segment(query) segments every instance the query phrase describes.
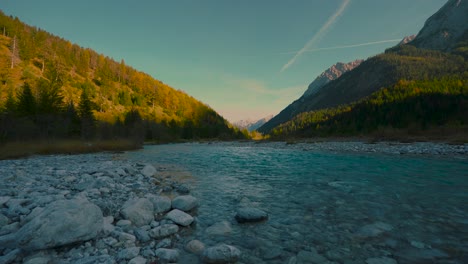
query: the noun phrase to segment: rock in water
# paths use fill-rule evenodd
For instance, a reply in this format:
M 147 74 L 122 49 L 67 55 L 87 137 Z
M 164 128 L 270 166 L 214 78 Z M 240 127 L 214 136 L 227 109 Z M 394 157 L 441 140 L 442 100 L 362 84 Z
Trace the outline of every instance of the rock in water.
M 131 221 L 135 226 L 141 226 L 150 224 L 154 220 L 153 209 L 153 204 L 149 200 L 144 198 L 138 199 L 132 199 L 125 202 L 121 211 L 122 215 L 127 219 Z
M 223 222 L 218 222 L 207 228 L 205 231 L 208 235 L 228 235 L 232 232 L 232 228 L 230 223 L 226 221 L 221 221 Z
M 255 208 L 239 208 L 235 216 L 235 219 L 240 223 L 253 222 L 257 222 L 261 221 L 269 219 L 268 218 L 268 214 L 265 212 L 259 209 Z
M 173 210 L 169 212 L 166 216 L 166 218 L 167 218 L 178 224 L 182 226 L 187 226 L 191 224 L 194 220 L 194 218 L 190 215 L 182 211 L 177 209 L 173 209 Z
M 201 241 L 197 240 L 193 240 L 188 243 L 187 244 L 185 248 L 188 251 L 194 254 L 200 255 L 198 254 L 200 254 L 204 251 L 205 247 L 205 246 Z
M 239 258 L 241 254 L 240 250 L 233 246 L 223 244 L 205 249 L 202 255 L 202 260 L 207 263 L 217 264 L 220 263 L 235 263 Z
M 22 227 L 15 233 L 0 238 L 0 248 L 20 248 L 26 250 L 35 250 L 46 249 L 95 238 L 101 230 L 103 226 L 103 215 L 101 209 L 97 206 L 84 198 L 70 200 L 62 200 L 54 202 L 45 207 L 44 210 L 33 219 Z
M 147 177 L 151 177 L 155 175 L 157 171 L 156 170 L 152 165 L 147 165 L 142 169 L 141 173 L 145 176 Z
M 184 196 L 179 196 L 173 199 L 172 203 L 172 207 L 175 209 L 178 209 L 184 211 L 189 211 L 193 209 L 198 206 L 198 202 L 196 198 L 190 195 L 182 195 Z

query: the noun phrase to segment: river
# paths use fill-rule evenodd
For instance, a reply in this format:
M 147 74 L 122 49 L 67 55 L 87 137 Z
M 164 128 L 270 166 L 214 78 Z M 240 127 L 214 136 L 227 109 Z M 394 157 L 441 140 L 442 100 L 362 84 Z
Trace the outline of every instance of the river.
M 401 263 L 468 263 L 468 155 L 406 155 L 381 152 L 340 151 L 340 146 L 331 150 L 307 145 L 288 145 L 281 143 L 258 144 L 250 143 L 225 143 L 205 144 L 182 144 L 147 146 L 142 150 L 124 154 L 125 158 L 139 162 L 147 162 L 156 166 L 160 174 L 169 176 L 186 183 L 200 202 L 195 227 L 187 239 L 197 238 L 209 246 L 221 243 L 232 244 L 243 252 L 242 263 L 298 263 L 310 261 L 314 263 L 363 263 L 380 260 L 391 264 L 394 259 Z M 241 203 L 248 203 L 269 213 L 269 220 L 253 224 L 238 224 L 233 217 Z M 233 229 L 224 235 L 210 235 L 205 231 L 209 226 L 226 220 Z

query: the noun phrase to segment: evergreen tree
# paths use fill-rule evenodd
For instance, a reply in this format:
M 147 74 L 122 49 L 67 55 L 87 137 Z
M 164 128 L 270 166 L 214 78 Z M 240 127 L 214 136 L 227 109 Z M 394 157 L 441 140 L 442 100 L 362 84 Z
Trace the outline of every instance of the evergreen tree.
M 94 115 L 92 111 L 92 103 L 88 95 L 88 93 L 86 89 L 84 89 L 81 94 L 80 101 L 78 108 L 78 112 L 81 119 L 81 134 L 82 138 L 86 139 L 90 139 L 93 136 L 94 132 L 95 124 L 95 120 Z
M 33 116 L 36 112 L 36 100 L 32 93 L 31 89 L 28 83 L 24 83 L 22 91 L 19 96 L 18 101 L 17 107 L 17 111 L 20 116 Z
M 39 87 L 38 109 L 38 113 L 43 114 L 59 114 L 63 109 L 63 97 L 60 92 L 60 87 L 58 83 L 52 83 L 42 79 L 39 82 L 38 88 Z

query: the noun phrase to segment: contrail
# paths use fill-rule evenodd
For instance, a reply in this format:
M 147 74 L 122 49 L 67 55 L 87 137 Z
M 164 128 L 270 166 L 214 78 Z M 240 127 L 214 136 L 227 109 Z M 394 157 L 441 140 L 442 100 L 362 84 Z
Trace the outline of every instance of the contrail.
M 402 40 L 403 39 L 392 39 L 390 40 L 386 40 L 370 42 L 357 44 L 349 45 L 337 46 L 333 47 L 319 48 L 305 50 L 304 52 L 313 52 L 317 51 L 328 50 L 343 49 L 356 47 L 373 45 L 378 44 L 393 42 L 398 42 Z M 288 52 L 278 53 L 281 54 L 294 54 L 298 52 L 296 51 L 291 51 L 293 52 Z
M 340 7 L 339 8 L 327 21 L 313 37 L 307 42 L 305 46 L 294 55 L 282 68 L 280 72 L 282 72 L 288 68 L 305 52 L 310 49 L 312 45 L 320 39 L 333 24 L 345 10 L 351 0 L 344 0 Z

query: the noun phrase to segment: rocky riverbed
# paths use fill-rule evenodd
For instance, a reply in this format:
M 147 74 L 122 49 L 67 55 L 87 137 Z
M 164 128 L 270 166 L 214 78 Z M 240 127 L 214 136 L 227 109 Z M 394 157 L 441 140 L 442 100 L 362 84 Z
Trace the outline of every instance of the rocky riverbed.
M 175 181 L 174 172 L 162 165 L 146 160 L 136 161 L 121 153 L 100 153 L 102 154 L 37 156 L 24 159 L 0 161 L 0 263 L 217 263 L 398 263 L 397 260 L 424 260 L 445 259 L 448 264 L 452 256 L 423 242 L 417 236 L 413 239 L 392 237 L 373 245 L 361 241 L 373 241 L 407 227 L 389 219 L 380 219 L 383 211 L 397 198 L 399 203 L 403 198 L 396 196 L 389 197 L 377 196 L 381 203 L 371 201 L 374 190 L 360 190 L 359 184 L 335 179 L 320 178 L 292 192 L 286 185 L 274 190 L 271 197 L 264 201 L 259 200 L 265 193 L 246 194 L 246 189 L 237 191 L 242 195 L 225 188 L 226 199 L 234 203 L 223 209 L 216 207 L 209 196 L 199 197 L 203 192 L 193 191 L 190 183 L 181 178 Z M 394 155 L 423 155 L 464 158 L 468 153 L 468 145 L 451 145 L 431 143 L 405 144 L 401 143 L 320 142 L 294 144 L 276 143 L 258 144 L 273 149 L 290 149 L 304 151 L 375 153 Z M 420 217 L 414 220 L 415 224 L 427 214 L 418 206 L 409 203 L 400 205 L 406 212 L 418 208 Z M 460 220 L 466 212 L 453 209 L 449 216 Z M 276 197 L 296 197 L 273 206 L 268 206 L 268 201 L 277 204 Z M 242 143 L 242 148 L 258 150 L 256 143 Z M 410 253 L 393 254 L 406 245 L 407 240 Z M 238 147 L 239 143 L 222 143 L 220 148 Z M 224 184 L 229 184 L 233 179 L 213 175 L 215 179 L 225 180 Z M 372 215 L 362 212 L 358 208 L 362 204 Z M 442 227 L 428 226 L 431 233 Z M 260 189 L 266 188 L 263 180 L 258 182 Z M 452 251 L 458 255 L 463 252 L 457 247 Z M 466 225 L 461 220 L 451 225 Z M 225 152 L 212 153 L 221 158 Z M 304 205 L 298 200 L 313 203 Z M 331 205 L 342 209 L 331 210 Z M 459 239 L 455 236 L 450 246 Z M 257 166 L 263 174 L 268 172 Z M 262 155 L 270 152 L 261 149 Z M 210 162 L 209 153 L 204 152 Z M 243 167 L 232 167 L 237 171 Z M 434 243 L 448 243 L 443 240 Z M 351 258 L 351 254 L 360 254 Z M 240 153 L 236 148 L 233 153 Z M 286 218 L 278 217 L 287 214 Z M 356 259 L 350 262 L 345 259 Z
M 198 202 L 196 197 L 191 196 L 189 187 L 158 175 L 157 169 L 150 164 L 135 164 L 119 159 L 119 155 L 105 154 L 91 154 L 70 156 L 43 156 L 24 159 L 0 161 L 0 263 L 130 263 L 134 264 L 155 263 L 188 263 L 197 262 L 201 259 L 208 263 L 224 263 L 236 261 L 241 253 L 236 247 L 222 244 L 207 248 L 201 241 L 195 240 L 188 241 L 183 234 L 189 234 L 196 226 L 196 221 Z

